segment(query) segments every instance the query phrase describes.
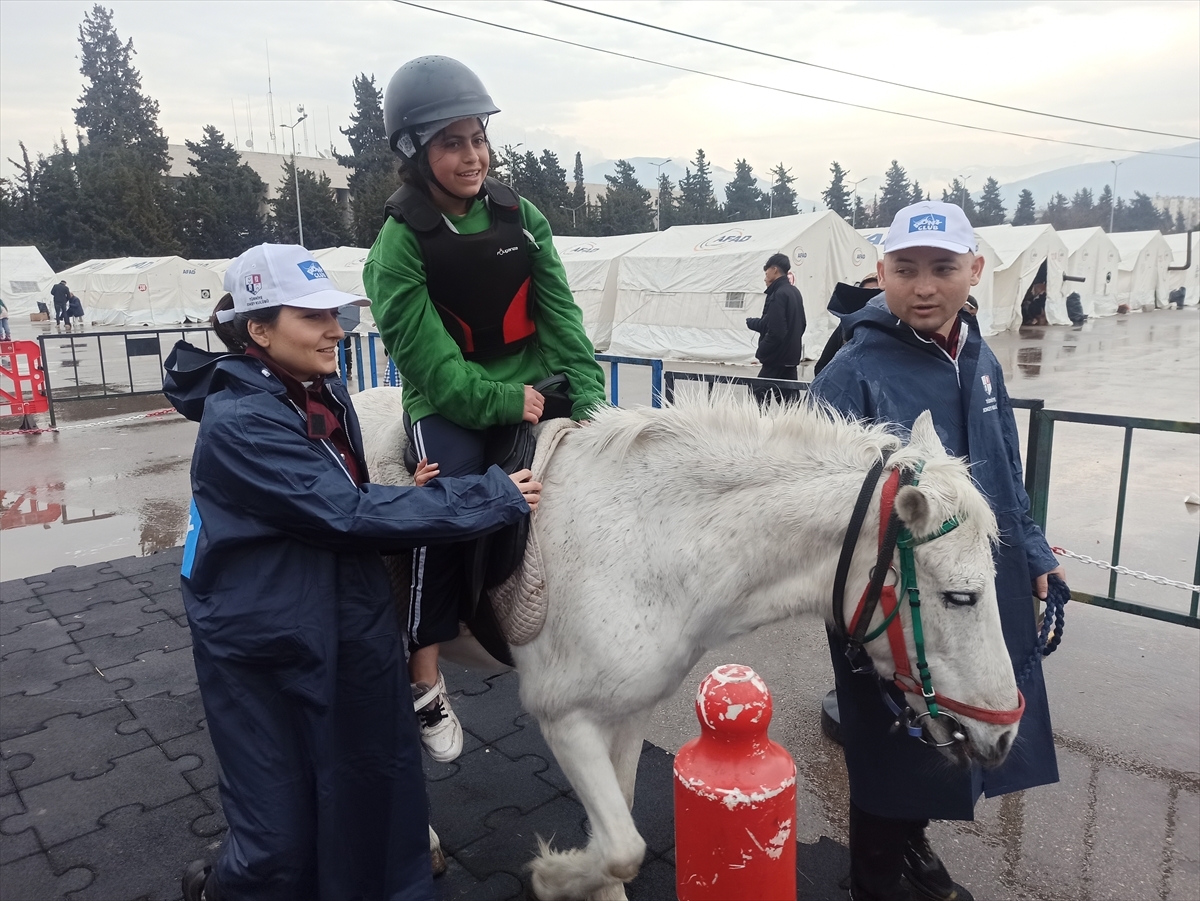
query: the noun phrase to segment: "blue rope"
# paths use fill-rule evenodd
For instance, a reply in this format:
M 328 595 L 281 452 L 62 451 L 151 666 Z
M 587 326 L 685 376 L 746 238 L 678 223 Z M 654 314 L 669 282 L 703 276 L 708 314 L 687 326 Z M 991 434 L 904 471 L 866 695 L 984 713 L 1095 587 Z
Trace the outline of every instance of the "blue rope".
M 1065 582 L 1056 575 L 1050 575 L 1048 582 L 1048 590 L 1042 624 L 1035 646 L 1017 680 L 1020 685 L 1026 683 L 1032 674 L 1040 659 L 1050 655 L 1058 648 L 1063 636 L 1065 617 L 1064 613 L 1066 604 L 1070 598 L 1070 591 Z M 1053 637 L 1049 636 L 1053 627 Z

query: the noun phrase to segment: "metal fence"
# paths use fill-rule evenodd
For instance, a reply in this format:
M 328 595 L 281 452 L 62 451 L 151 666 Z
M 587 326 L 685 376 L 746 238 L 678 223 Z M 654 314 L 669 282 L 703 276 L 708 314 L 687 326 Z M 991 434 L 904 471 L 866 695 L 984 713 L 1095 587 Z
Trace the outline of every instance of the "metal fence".
M 162 360 L 179 337 L 210 350 L 220 347 L 210 327 L 63 334 L 39 336 L 53 428 L 56 404 L 99 397 L 147 395 L 162 392 Z M 1123 429 L 1124 437 L 1111 556 L 1112 567 L 1120 567 L 1131 450 L 1135 432 L 1168 432 L 1200 436 L 1200 423 L 1116 416 L 1047 409 L 1043 400 L 1012 399 L 1013 407 L 1030 411 L 1025 462 L 1025 485 L 1031 500 L 1031 517 L 1045 529 L 1050 499 L 1051 466 L 1054 448 L 1054 423 L 1061 422 L 1081 423 Z M 759 393 L 771 392 L 784 399 L 799 399 L 811 383 L 664 370 L 663 360 L 599 354 L 596 361 L 607 365 L 609 398 L 614 405 L 619 404 L 620 368 L 626 366 L 650 368 L 651 406 L 673 402 L 679 382 L 702 383 L 711 391 L 715 385 L 741 386 Z M 351 334 L 339 349 L 339 369 L 350 390 L 400 385 L 400 377 L 377 332 Z M 1200 592 L 1192 591 L 1188 614 L 1123 599 L 1117 595 L 1121 571 L 1111 568 L 1107 594 L 1072 591 L 1074 600 L 1200 629 Z M 1195 564 L 1194 584 L 1200 583 L 1200 544 L 1198 540 Z

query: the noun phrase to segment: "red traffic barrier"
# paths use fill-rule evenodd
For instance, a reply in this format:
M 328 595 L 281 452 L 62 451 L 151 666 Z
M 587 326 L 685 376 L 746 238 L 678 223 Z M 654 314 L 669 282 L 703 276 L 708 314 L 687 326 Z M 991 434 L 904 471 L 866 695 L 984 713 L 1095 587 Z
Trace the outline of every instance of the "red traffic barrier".
M 702 681 L 697 694 L 696 707 L 702 734 L 684 745 L 675 758 L 674 785 L 677 896 L 682 901 L 792 901 L 796 898 L 795 789 L 796 765 L 786 750 L 766 736 L 772 713 L 771 695 L 762 679 L 748 666 L 729 664 L 717 668 Z
M 32 341 L 0 341 L 0 416 L 21 416 L 49 411 L 49 399 L 46 394 L 44 376 L 39 345 Z

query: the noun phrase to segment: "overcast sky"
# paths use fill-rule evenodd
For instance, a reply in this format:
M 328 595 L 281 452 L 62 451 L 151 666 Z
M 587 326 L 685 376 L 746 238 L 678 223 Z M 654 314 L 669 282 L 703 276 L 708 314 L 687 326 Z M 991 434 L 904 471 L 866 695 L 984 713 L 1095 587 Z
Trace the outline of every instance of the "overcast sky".
M 800 196 L 817 197 L 828 181 L 829 162 L 838 159 L 869 195 L 894 157 L 935 193 L 958 173 L 976 173 L 972 188 L 992 173 L 1004 182 L 1058 166 L 1110 159 L 1118 154 L 934 125 L 724 82 L 520 35 L 383 0 L 330 2 L 109 2 L 120 36 L 133 39 L 145 91 L 161 104 L 160 125 L 173 143 L 197 139 L 208 122 L 245 144 L 252 132 L 256 150 L 268 148 L 267 43 L 277 111 L 306 105 L 309 149 L 347 146 L 338 132 L 352 109 L 352 77 L 373 72 L 382 87 L 399 64 L 419 55 L 446 54 L 464 61 L 482 77 L 503 112 L 493 118 L 492 141 L 556 150 L 569 173 L 577 149 L 587 164 L 615 157 L 691 158 L 700 146 L 715 164 L 731 169 L 744 156 L 761 176 L 780 160 L 792 169 Z M 909 84 L 1080 118 L 1184 135 L 1200 135 L 1200 4 L 1190 0 L 1122 2 L 612 2 L 580 4 L 741 45 Z M 452 2 L 426 4 L 578 42 L 806 93 L 988 127 L 1133 150 L 1180 146 L 1183 140 L 1029 116 L 890 87 L 708 45 L 532 0 L 480 3 Z M 49 150 L 62 130 L 73 140 L 73 112 L 82 84 L 78 61 L 78 27 L 90 2 L 0 0 L 0 155 L 16 158 L 20 139 L 34 152 Z

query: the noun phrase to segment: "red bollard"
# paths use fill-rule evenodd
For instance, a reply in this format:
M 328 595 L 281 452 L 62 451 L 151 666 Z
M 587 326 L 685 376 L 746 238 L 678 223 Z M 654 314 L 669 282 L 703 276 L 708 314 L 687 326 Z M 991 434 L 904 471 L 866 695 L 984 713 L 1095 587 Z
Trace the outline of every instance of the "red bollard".
M 795 765 L 787 751 L 766 736 L 772 713 L 771 695 L 764 682 L 750 667 L 731 663 L 717 668 L 702 681 L 697 694 L 696 707 L 702 734 L 684 745 L 675 758 L 676 895 L 682 901 L 792 901 L 796 898 L 795 791 Z

